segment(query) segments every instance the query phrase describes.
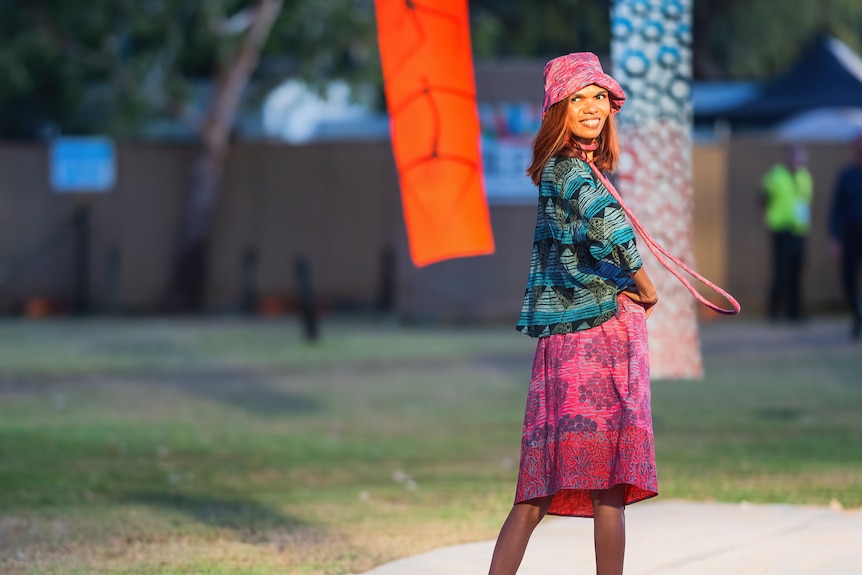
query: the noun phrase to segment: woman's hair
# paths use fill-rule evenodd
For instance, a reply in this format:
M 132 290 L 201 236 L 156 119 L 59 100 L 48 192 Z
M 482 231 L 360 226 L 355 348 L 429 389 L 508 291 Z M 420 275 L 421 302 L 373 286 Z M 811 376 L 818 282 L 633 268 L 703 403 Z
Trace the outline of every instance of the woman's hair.
M 533 156 L 532 161 L 526 172 L 535 184 L 539 184 L 544 167 L 551 158 L 558 155 L 569 157 L 580 157 L 582 151 L 576 140 L 572 137 L 567 122 L 569 97 L 549 107 L 533 143 Z M 602 171 L 612 172 L 618 164 L 619 158 L 619 141 L 615 118 L 612 113 L 607 119 L 598 140 L 598 148 L 594 151 L 593 161 L 597 168 Z

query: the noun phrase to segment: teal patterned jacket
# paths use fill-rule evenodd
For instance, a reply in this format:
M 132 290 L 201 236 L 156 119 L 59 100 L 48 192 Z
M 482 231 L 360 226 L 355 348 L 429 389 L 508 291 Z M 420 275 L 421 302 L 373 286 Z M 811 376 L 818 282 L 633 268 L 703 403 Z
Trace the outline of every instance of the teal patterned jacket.
M 540 183 L 536 226 L 529 277 L 517 329 L 533 337 L 544 337 L 592 328 L 613 317 L 617 310 L 617 296 L 621 291 L 635 288 L 630 275 L 642 266 L 633 231 L 619 204 L 595 176 L 586 162 L 578 158 L 555 157 L 548 162 L 543 171 Z

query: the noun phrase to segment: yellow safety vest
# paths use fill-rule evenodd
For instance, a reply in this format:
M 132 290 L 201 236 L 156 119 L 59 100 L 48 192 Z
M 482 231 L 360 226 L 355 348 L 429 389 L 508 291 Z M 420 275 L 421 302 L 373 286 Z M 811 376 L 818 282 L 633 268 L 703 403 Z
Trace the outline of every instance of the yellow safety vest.
M 813 193 L 813 181 L 809 171 L 805 168 L 799 168 L 793 173 L 786 167 L 780 164 L 775 166 L 764 176 L 762 185 L 766 195 L 766 203 L 765 222 L 768 228 L 775 232 L 788 231 L 798 235 L 806 235 L 810 226 L 810 209 Z

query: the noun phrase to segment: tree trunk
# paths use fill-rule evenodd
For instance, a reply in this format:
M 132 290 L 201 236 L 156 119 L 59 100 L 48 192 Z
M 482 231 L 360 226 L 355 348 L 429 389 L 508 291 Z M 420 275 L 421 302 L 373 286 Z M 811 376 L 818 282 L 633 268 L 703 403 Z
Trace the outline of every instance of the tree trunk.
M 180 226 L 168 292 L 167 306 L 172 311 L 197 311 L 203 308 L 206 292 L 208 250 L 229 144 L 230 134 L 242 95 L 259 60 L 260 52 L 281 9 L 283 0 L 259 0 L 254 10 L 252 20 L 236 55 L 223 69 L 217 82 L 213 99 L 201 127 L 201 149 L 192 169 L 189 191 Z

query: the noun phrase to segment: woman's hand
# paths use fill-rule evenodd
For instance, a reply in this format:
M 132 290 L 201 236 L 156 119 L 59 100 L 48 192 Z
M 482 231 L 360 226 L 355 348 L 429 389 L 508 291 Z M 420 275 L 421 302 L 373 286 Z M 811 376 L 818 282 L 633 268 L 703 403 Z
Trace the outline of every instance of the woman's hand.
M 637 272 L 631 275 L 634 281 L 637 293 L 628 291 L 622 292 L 627 296 L 634 301 L 644 307 L 645 313 L 645 317 L 648 318 L 658 301 L 658 297 L 655 287 L 642 266 Z

